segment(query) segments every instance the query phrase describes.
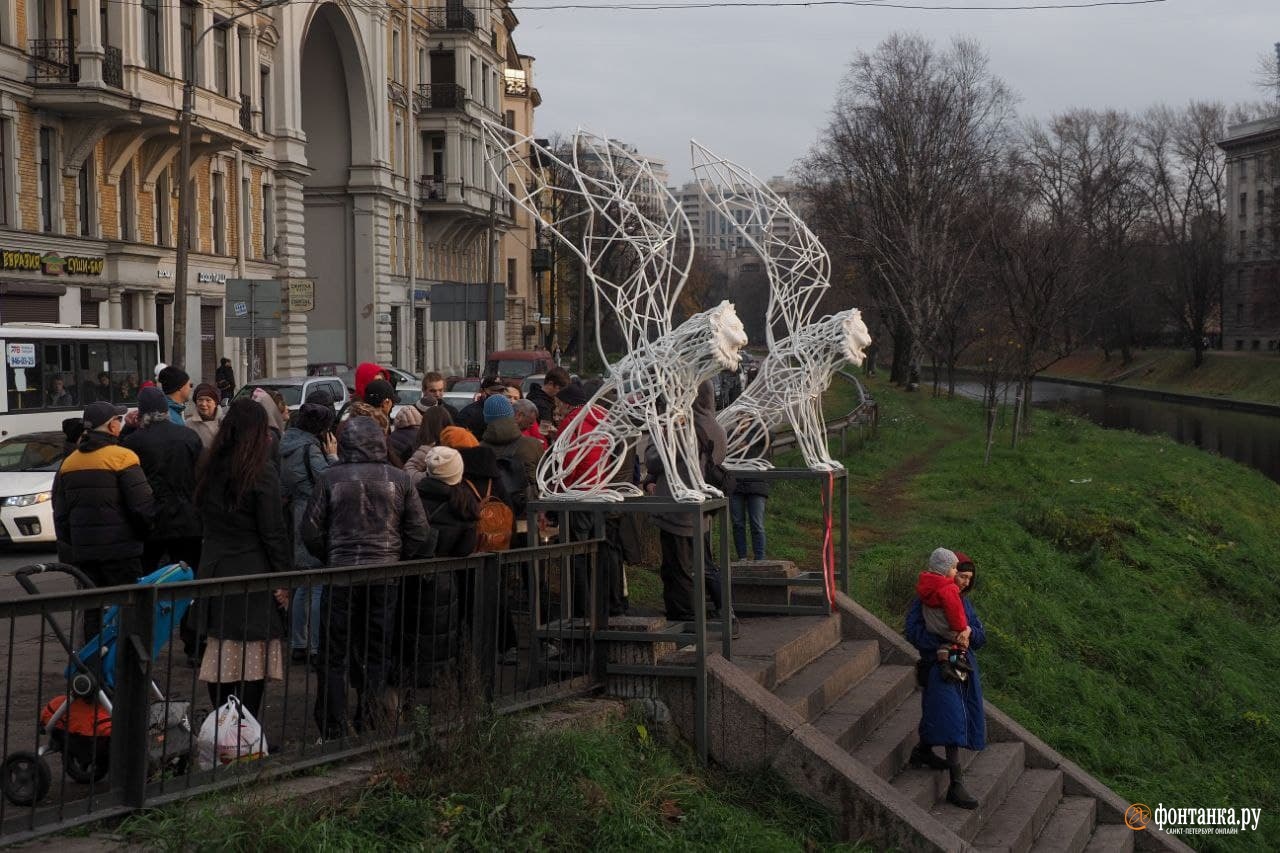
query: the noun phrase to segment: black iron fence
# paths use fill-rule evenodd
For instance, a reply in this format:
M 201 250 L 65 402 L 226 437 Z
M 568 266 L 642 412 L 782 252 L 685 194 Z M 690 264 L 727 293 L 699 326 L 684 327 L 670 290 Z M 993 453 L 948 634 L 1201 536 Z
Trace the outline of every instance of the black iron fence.
M 104 48 L 103 71 L 104 84 L 116 88 L 124 88 L 122 52 L 120 48 L 108 45 Z
M 479 701 L 505 712 L 594 690 L 603 683 L 604 657 L 594 636 L 607 617 L 598 610 L 597 540 L 459 558 L 93 589 L 80 587 L 74 568 L 45 563 L 20 570 L 19 581 L 34 595 L 0 602 L 0 665 L 4 666 L 0 835 L 0 845 L 251 780 L 283 774 L 403 743 L 424 726 L 446 729 Z M 100 650 L 85 646 L 101 627 L 108 640 Z M 591 592 L 576 604 L 567 590 L 584 587 Z M 227 707 L 247 709 L 249 716 L 226 714 Z
M 451 2 L 444 8 L 431 8 L 426 11 L 428 27 L 430 29 L 475 31 L 477 25 L 475 13 L 458 3 Z
M 463 86 L 456 84 L 419 84 L 418 89 L 420 109 L 427 110 L 456 110 L 465 108 L 467 97 L 466 90 Z
M 33 77 L 36 82 L 52 82 L 73 83 L 78 82 L 79 76 L 78 64 L 75 59 L 73 42 L 68 39 L 35 39 L 29 41 L 28 52 L 32 59 Z

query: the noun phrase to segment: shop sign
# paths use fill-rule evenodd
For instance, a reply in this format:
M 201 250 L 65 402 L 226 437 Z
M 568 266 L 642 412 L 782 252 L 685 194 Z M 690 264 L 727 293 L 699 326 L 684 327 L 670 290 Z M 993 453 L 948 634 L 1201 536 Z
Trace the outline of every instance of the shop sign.
M 304 278 L 295 278 L 287 280 L 287 311 L 292 312 L 307 312 L 314 309 L 314 280 Z
M 212 283 L 225 284 L 228 279 L 227 273 L 217 272 L 199 272 L 197 275 L 197 283 Z
M 0 269 L 7 271 L 17 271 L 38 272 L 50 276 L 72 275 L 79 276 L 97 276 L 102 274 L 105 263 L 104 258 L 80 256 L 61 256 L 53 252 L 43 253 L 20 250 L 2 250 L 0 254 Z

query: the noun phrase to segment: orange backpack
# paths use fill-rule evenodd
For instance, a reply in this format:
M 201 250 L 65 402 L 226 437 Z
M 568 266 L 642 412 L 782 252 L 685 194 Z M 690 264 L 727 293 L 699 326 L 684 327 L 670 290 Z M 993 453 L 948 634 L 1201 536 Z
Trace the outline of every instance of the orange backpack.
M 483 498 L 470 480 L 465 482 L 479 501 L 478 519 L 476 524 L 477 536 L 476 552 L 502 551 L 510 549 L 514 523 L 514 513 L 510 507 L 492 495 L 492 482 L 489 483 Z

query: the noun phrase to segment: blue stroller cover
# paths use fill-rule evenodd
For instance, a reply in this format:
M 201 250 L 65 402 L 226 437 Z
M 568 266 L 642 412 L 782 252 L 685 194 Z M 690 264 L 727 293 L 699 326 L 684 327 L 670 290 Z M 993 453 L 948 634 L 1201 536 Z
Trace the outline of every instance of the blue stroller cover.
M 81 664 L 97 671 L 104 689 L 114 688 L 116 665 L 116 642 L 119 630 L 119 606 L 113 605 L 105 609 L 99 634 L 89 639 L 76 656 Z M 157 659 L 169 641 L 175 628 L 192 602 L 189 598 L 159 599 L 155 606 L 152 660 Z M 139 579 L 138 585 L 155 585 L 194 580 L 193 570 L 181 562 L 161 568 Z M 73 659 L 63 674 L 69 678 L 81 668 Z

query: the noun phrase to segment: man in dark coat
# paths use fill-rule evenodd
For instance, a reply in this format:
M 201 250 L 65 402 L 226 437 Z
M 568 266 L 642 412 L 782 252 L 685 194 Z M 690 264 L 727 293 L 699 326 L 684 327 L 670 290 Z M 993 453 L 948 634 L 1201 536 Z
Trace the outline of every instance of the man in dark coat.
M 466 406 L 460 411 L 455 419 L 455 423 L 471 431 L 478 441 L 482 439 L 485 429 L 484 406 L 490 396 L 506 394 L 506 385 L 495 378 L 490 378 L 483 382 L 479 398 Z
M 199 565 L 202 531 L 199 513 L 194 502 L 196 468 L 203 446 L 200 437 L 188 427 L 175 425 L 170 419 L 168 401 L 159 389 L 149 386 L 138 393 L 139 429 L 122 441 L 122 445 L 136 454 L 153 492 L 155 503 L 155 514 L 143 556 L 144 573 L 176 561 L 184 561 L 194 570 Z
M 222 402 L 229 401 L 235 392 L 235 378 L 230 359 L 223 357 L 215 373 L 215 382 Z
M 413 404 L 423 416 L 431 407 L 442 406 L 448 413 L 455 424 L 460 413 L 456 408 L 444 401 L 445 388 L 446 384 L 444 376 L 438 372 L 430 371 L 425 374 L 421 382 L 422 393 L 420 399 Z
M 60 553 L 64 553 L 99 586 L 133 584 L 143 575 L 141 559 L 145 540 L 156 509 L 152 492 L 136 453 L 119 445 L 118 438 L 127 409 L 100 400 L 87 406 L 84 412 L 85 430 L 75 451 L 66 457 L 55 477 L 52 492 L 54 522 Z M 100 626 L 100 610 L 85 609 L 85 637 L 96 634 Z
M 338 462 L 319 476 L 303 520 L 301 535 L 308 550 L 329 567 L 392 563 L 416 556 L 425 544 L 429 528 L 422 504 L 408 473 L 389 465 L 385 437 L 379 425 L 369 417 L 354 417 L 345 422 L 338 441 Z M 357 709 L 352 723 L 358 732 L 379 723 L 384 715 L 379 705 L 387 681 L 397 589 L 395 581 L 364 585 L 332 584 L 324 592 L 321 617 L 320 685 L 314 712 L 324 738 L 343 737 L 347 732 L 347 694 L 348 654 L 352 655 L 351 670 L 359 673 Z
M 505 396 L 495 395 L 486 400 L 485 411 L 486 427 L 481 444 L 492 449 L 501 466 L 507 466 L 512 473 L 505 475 L 505 484 L 517 516 L 517 529 L 521 529 L 525 507 L 534 490 L 536 482 L 536 470 L 543 453 L 542 445 L 535 439 L 522 435 L 515 419 L 512 404 Z M 522 485 L 521 494 L 511 494 L 514 488 Z
M 659 574 L 663 585 L 663 596 L 667 618 L 673 622 L 693 619 L 693 574 L 694 523 L 689 512 L 655 513 L 652 518 L 659 531 L 662 557 Z M 693 408 L 694 421 L 699 445 L 699 459 L 704 477 L 709 466 L 723 463 L 727 449 L 727 439 L 724 429 L 715 420 L 715 392 L 710 380 L 700 384 Z M 645 453 L 645 464 L 655 494 L 669 497 L 671 493 L 667 475 L 659 456 L 651 442 Z M 704 543 L 706 590 L 712 610 L 721 602 L 719 570 L 713 561 L 709 544 Z
M 538 421 L 550 424 L 554 423 L 555 405 L 555 399 L 559 392 L 570 384 L 570 376 L 564 368 L 557 366 L 547 372 L 542 384 L 531 389 L 527 397 L 538 408 Z

